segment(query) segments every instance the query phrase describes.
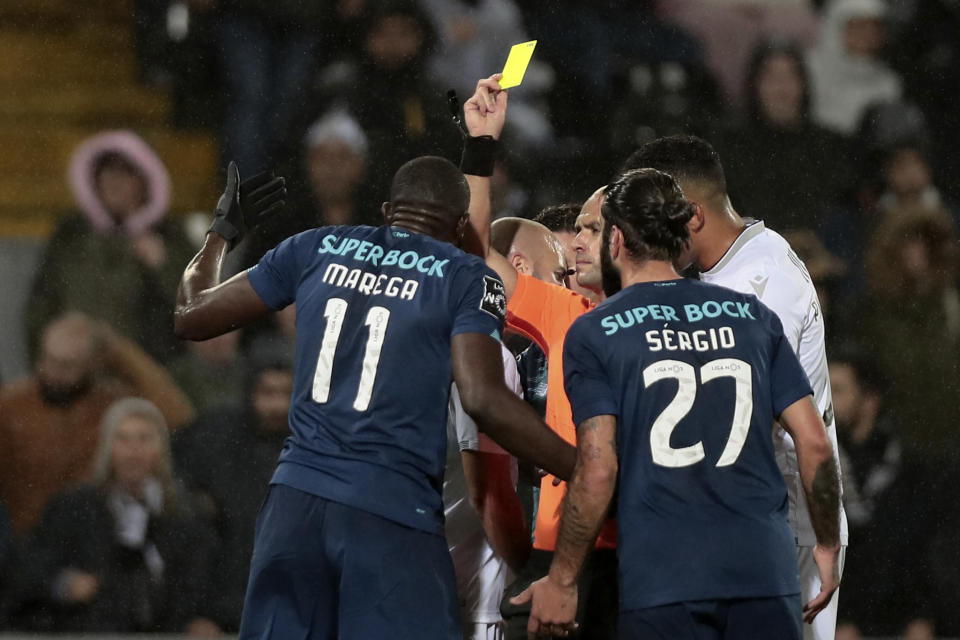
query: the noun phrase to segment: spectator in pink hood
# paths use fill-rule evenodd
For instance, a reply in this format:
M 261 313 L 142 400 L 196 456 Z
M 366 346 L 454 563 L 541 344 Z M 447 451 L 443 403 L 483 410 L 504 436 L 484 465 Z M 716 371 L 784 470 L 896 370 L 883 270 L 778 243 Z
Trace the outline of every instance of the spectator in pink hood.
M 170 179 L 161 159 L 140 137 L 129 131 L 106 131 L 84 141 L 73 154 L 67 177 L 77 205 L 58 222 L 42 255 L 27 306 L 26 324 L 31 355 L 35 355 L 41 328 L 65 311 L 76 310 L 106 321 L 121 334 L 138 342 L 150 354 L 164 362 L 179 348 L 172 332 L 172 306 L 181 272 L 194 253 L 178 221 L 169 219 Z

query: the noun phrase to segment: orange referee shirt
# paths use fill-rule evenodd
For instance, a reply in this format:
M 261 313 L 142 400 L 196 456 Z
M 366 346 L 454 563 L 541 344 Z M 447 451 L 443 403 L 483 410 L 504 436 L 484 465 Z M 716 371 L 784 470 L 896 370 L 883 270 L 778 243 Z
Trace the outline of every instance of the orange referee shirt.
M 567 331 L 577 317 L 591 310 L 594 305 L 586 298 L 572 291 L 556 285 L 546 283 L 524 274 L 518 274 L 517 284 L 507 306 L 507 326 L 538 344 L 548 358 L 548 382 L 545 420 L 552 429 L 569 443 L 576 445 L 576 433 L 570 405 L 565 392 L 562 364 L 563 345 Z M 561 504 L 566 491 L 565 483 L 553 486 L 553 476 L 546 476 L 541 482 L 533 547 L 541 550 L 554 551 L 557 539 Z M 597 548 L 616 548 L 616 520 L 610 519 L 604 523 L 596 544 Z

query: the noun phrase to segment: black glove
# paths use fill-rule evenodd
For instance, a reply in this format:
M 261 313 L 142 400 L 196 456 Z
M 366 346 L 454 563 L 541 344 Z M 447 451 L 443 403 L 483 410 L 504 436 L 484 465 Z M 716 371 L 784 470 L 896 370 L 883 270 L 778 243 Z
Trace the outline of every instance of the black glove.
M 275 214 L 283 208 L 286 191 L 284 178 L 274 176 L 272 172 L 264 172 L 240 182 L 239 170 L 235 162 L 231 161 L 227 169 L 227 184 L 217 204 L 210 230 L 225 238 L 230 250 L 241 241 L 246 231 L 255 227 L 263 220 Z

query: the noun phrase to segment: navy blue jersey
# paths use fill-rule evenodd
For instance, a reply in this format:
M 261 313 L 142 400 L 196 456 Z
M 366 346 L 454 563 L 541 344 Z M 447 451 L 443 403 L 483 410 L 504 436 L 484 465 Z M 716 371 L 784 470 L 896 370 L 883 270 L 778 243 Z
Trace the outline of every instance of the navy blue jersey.
M 568 333 L 564 353 L 565 384 L 576 424 L 598 415 L 616 415 L 619 465 L 618 549 L 622 611 L 685 601 L 779 596 L 799 593 L 795 543 L 787 518 L 788 509 L 785 483 L 776 463 L 772 441 L 772 423 L 787 406 L 813 392 L 783 332 L 779 319 L 754 297 L 691 279 L 631 285 L 575 321 Z
M 328 227 L 310 230 L 285 240 L 247 272 L 253 288 L 270 308 L 279 309 L 296 302 L 296 351 L 294 387 L 289 420 L 292 434 L 285 444 L 273 482 L 283 484 L 424 530 L 442 534 L 443 510 L 441 495 L 446 448 L 446 415 L 451 376 L 450 341 L 454 335 L 467 332 L 499 336 L 506 304 L 501 281 L 480 259 L 427 236 L 385 226 L 381 227 Z

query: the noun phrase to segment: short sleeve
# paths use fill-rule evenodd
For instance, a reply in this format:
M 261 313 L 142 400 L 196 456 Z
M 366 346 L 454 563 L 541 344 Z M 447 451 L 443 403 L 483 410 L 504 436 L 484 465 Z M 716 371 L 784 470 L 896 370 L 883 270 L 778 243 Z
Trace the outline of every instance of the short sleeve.
M 781 322 L 774 313 L 770 312 L 770 320 L 773 343 L 773 357 L 771 365 L 771 397 L 773 405 L 774 416 L 779 417 L 782 411 L 798 400 L 813 393 L 810 383 L 792 347 L 783 332 Z
M 618 406 L 605 369 L 600 358 L 598 346 L 591 344 L 590 336 L 590 318 L 588 314 L 575 321 L 565 339 L 563 358 L 564 384 L 571 407 L 575 426 L 586 420 L 599 415 L 619 415 Z
M 258 264 L 247 270 L 248 279 L 255 291 L 267 306 L 275 310 L 279 310 L 294 302 L 301 272 L 299 256 L 301 248 L 305 243 L 305 234 L 298 234 L 285 240 L 265 254 Z
M 453 421 L 458 444 L 459 451 L 475 451 L 479 449 L 480 445 L 478 427 L 471 417 L 467 414 L 463 408 L 457 385 L 454 382 L 451 387 L 449 412 Z
M 500 339 L 506 311 L 506 297 L 503 283 L 494 272 L 478 260 L 471 260 L 454 272 L 451 287 L 452 314 L 454 319 L 451 332 L 451 337 L 461 333 L 479 333 Z

